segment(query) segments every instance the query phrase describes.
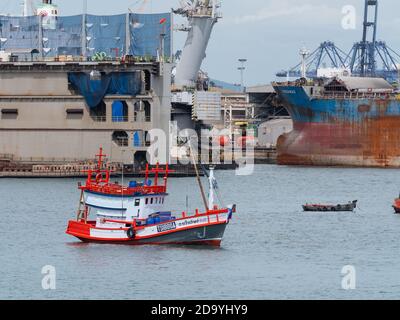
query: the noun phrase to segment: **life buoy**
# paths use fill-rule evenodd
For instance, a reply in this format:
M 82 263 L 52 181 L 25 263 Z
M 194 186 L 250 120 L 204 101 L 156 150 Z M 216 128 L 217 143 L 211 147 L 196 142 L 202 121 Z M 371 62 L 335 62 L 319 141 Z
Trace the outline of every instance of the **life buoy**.
M 372 93 L 373 89 L 371 88 L 369 88 L 368 91 L 368 93 Z
M 101 182 L 102 178 L 102 174 L 100 173 L 96 175 L 96 182 L 99 183 Z
M 127 234 L 128 238 L 133 239 L 135 238 L 136 234 L 135 230 L 133 230 L 135 229 L 131 227 L 131 229 L 130 227 L 127 231 Z

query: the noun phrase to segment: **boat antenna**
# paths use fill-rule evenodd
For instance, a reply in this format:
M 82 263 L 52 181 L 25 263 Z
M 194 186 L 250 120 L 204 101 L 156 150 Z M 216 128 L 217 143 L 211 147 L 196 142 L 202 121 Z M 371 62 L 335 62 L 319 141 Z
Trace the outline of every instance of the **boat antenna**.
M 212 198 L 212 203 L 214 203 L 214 196 L 216 196 L 221 206 L 222 205 L 224 204 L 224 202 L 218 191 L 219 187 L 218 186 L 217 180 L 215 178 L 214 173 L 215 167 L 211 166 L 210 165 L 210 170 L 206 170 L 208 169 L 202 164 L 201 165 L 202 170 L 207 177 L 209 181 L 210 187 L 210 194 L 209 201 L 210 203 L 210 198 Z M 210 207 L 208 208 L 213 208 L 213 204 L 208 206 Z
M 121 157 L 122 169 L 121 186 L 121 191 L 122 199 L 121 204 L 122 214 L 122 218 L 124 215 L 124 210 L 123 212 L 124 206 L 124 156 L 125 150 L 122 150 L 121 148 Z
M 107 157 L 105 156 L 107 155 L 103 154 L 103 149 L 104 148 L 100 147 L 100 151 L 98 155 L 96 155 L 98 158 L 98 170 L 100 171 L 102 170 L 103 162 L 103 158 Z
M 209 211 L 209 209 L 203 186 L 201 182 L 201 181 L 197 165 L 197 160 L 199 159 L 196 160 L 194 155 L 193 148 L 191 144 L 191 140 L 189 140 L 189 146 L 190 152 L 192 159 L 194 167 L 196 174 L 197 181 L 199 186 L 203 202 L 207 212 Z

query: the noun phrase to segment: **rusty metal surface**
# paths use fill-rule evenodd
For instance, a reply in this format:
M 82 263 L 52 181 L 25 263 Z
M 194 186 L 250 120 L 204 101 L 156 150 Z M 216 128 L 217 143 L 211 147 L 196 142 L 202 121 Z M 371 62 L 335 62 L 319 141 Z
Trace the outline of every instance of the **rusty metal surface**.
M 290 96 L 285 98 L 286 106 L 294 121 L 294 128 L 292 132 L 283 135 L 279 138 L 277 148 L 278 154 L 277 158 L 278 164 L 285 165 L 355 166 L 382 167 L 400 167 L 400 100 L 394 95 L 389 96 L 385 99 L 308 99 L 299 87 L 287 89 L 283 94 L 290 92 Z

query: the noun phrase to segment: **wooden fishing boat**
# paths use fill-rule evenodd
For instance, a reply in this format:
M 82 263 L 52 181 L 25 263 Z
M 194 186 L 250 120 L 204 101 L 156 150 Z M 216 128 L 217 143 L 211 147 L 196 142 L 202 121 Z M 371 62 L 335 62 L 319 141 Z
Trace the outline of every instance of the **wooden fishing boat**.
M 76 220 L 69 221 L 66 233 L 86 242 L 135 245 L 156 244 L 172 244 L 205 245 L 220 246 L 226 228 L 236 210 L 236 205 L 220 208 L 214 204 L 214 196 L 217 187 L 212 167 L 208 175 L 210 187 L 208 204 L 202 188 L 201 189 L 206 209 L 202 212 L 197 210 L 192 214 L 184 212 L 178 215 L 164 209 L 167 198 L 167 184 L 169 171 L 168 164 L 164 170 L 158 166 L 153 169 L 146 168 L 144 182 L 131 181 L 128 186 L 110 182 L 111 173 L 109 169 L 102 170 L 104 154 L 100 148 L 97 169 L 88 171 L 85 185 L 80 185 L 81 195 Z M 89 217 L 94 215 L 95 219 L 90 221 Z M 154 176 L 154 180 L 150 180 L 150 175 Z M 164 175 L 163 179 L 159 175 Z M 197 176 L 200 183 L 199 175 Z
M 356 209 L 357 205 L 357 200 L 344 204 L 339 204 L 335 205 L 325 204 L 309 204 L 303 205 L 303 210 L 307 212 L 352 212 Z

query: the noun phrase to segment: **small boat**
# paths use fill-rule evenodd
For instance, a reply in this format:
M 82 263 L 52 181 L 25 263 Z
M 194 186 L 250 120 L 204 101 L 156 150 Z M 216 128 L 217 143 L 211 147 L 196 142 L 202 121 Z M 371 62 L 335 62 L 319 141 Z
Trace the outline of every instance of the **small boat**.
M 217 186 L 212 167 L 208 173 L 210 187 L 208 204 L 204 195 L 204 191 L 201 186 L 203 199 L 206 208 L 204 212 L 197 210 L 191 215 L 184 211 L 179 216 L 163 209 L 167 199 L 167 186 L 169 170 L 167 165 L 164 170 L 158 165 L 151 170 L 147 164 L 144 182 L 131 181 L 128 186 L 110 182 L 111 171 L 107 168 L 103 169 L 104 165 L 103 160 L 105 156 L 101 148 L 98 157 L 97 169 L 87 171 L 87 179 L 85 185 L 78 186 L 81 191 L 81 196 L 76 219 L 69 221 L 66 233 L 79 239 L 84 242 L 136 245 L 161 244 L 205 245 L 220 246 L 226 228 L 236 210 L 236 205 L 220 208 L 214 204 L 214 198 Z M 88 218 L 94 216 L 93 221 Z M 201 183 L 199 175 L 197 180 Z M 154 177 L 153 181 L 149 178 Z
M 354 200 L 356 201 L 350 202 L 347 204 L 330 205 L 322 204 L 309 204 L 303 205 L 303 210 L 307 212 L 352 212 L 356 209 L 358 200 Z
M 395 199 L 393 206 L 394 209 L 396 214 L 400 214 L 400 198 L 396 198 L 398 199 Z

